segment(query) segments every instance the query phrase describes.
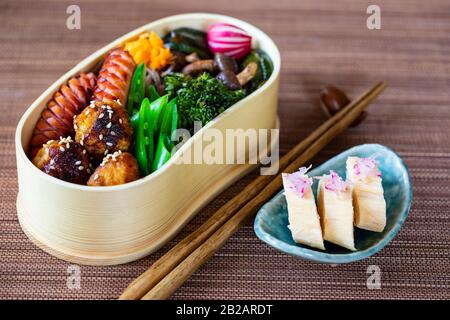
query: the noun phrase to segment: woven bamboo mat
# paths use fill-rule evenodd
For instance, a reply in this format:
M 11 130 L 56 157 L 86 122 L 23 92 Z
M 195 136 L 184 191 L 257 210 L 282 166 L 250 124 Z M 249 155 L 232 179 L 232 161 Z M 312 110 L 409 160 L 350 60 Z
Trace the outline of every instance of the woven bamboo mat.
M 280 47 L 283 61 L 280 98 L 281 138 L 281 153 L 285 152 L 325 120 L 317 105 L 319 87 L 324 84 L 337 84 L 354 97 L 381 79 L 389 81 L 389 87 L 369 110 L 370 115 L 361 126 L 349 130 L 335 140 L 314 159 L 314 166 L 352 146 L 364 143 L 382 143 L 397 151 L 409 167 L 414 187 L 414 204 L 406 223 L 392 243 L 378 254 L 364 261 L 336 267 L 302 261 L 280 253 L 260 242 L 254 235 L 251 221 L 229 240 L 227 244 L 174 295 L 175 299 L 222 298 L 288 299 L 395 298 L 450 298 L 450 3 L 446 1 L 376 1 L 382 11 L 382 30 L 371 31 L 366 28 L 366 9 L 371 1 L 283 1 L 240 0 L 210 1 L 131 0 L 118 3 L 110 1 L 75 1 L 81 8 L 81 30 L 71 31 L 66 29 L 66 7 L 74 1 L 23 1 L 1 0 L 0 5 L 0 175 L 1 194 L 0 211 L 0 298 L 89 299 L 116 298 L 131 280 L 142 272 L 158 257 L 195 228 L 250 181 L 251 176 L 237 183 L 205 208 L 185 229 L 179 236 L 157 253 L 134 263 L 112 267 L 81 267 L 81 289 L 71 291 L 66 284 L 68 263 L 49 256 L 35 247 L 21 231 L 16 216 L 15 203 L 17 188 L 14 146 L 14 130 L 19 117 L 37 96 L 55 80 L 80 60 L 117 37 L 154 19 L 183 12 L 216 12 L 230 15 L 249 21 L 266 31 Z M 381 271 L 381 290 L 369 290 L 366 285 L 369 265 L 378 265 Z

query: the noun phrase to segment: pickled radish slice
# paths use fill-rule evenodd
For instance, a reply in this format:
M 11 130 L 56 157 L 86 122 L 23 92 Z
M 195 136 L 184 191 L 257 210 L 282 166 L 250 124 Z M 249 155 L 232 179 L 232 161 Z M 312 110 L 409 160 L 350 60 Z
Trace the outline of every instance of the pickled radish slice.
M 252 38 L 247 32 L 240 28 L 231 24 L 223 23 L 215 23 L 208 26 L 207 39 L 208 45 L 210 49 L 213 53 L 222 53 L 231 57 L 237 59 L 241 58 L 245 56 L 250 52 L 251 48 L 251 44 Z

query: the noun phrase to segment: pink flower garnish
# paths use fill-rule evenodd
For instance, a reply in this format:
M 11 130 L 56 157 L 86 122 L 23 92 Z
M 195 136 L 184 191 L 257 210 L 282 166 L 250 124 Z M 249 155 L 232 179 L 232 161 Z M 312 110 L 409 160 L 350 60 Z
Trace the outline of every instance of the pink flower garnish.
M 375 160 L 373 156 L 368 158 L 364 158 L 358 159 L 353 168 L 354 172 L 359 178 L 364 180 L 368 177 L 381 177 L 381 173 L 378 168 L 379 161 Z
M 310 178 L 306 176 L 306 172 L 311 168 L 311 166 L 307 168 L 305 167 L 301 167 L 298 171 L 293 173 L 289 175 L 289 180 L 291 181 L 292 185 L 291 184 L 291 189 L 295 190 L 301 198 L 303 198 L 305 193 L 311 186 L 313 182 L 312 178 Z
M 341 192 L 345 191 L 347 187 L 347 183 L 335 172 L 331 170 L 330 171 L 330 175 L 326 176 L 325 185 L 325 189 L 335 192 Z

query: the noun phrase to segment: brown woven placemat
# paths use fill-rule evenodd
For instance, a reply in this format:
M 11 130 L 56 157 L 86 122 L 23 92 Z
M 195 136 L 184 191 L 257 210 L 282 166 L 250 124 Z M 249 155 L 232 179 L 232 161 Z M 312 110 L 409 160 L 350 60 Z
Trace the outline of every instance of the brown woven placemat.
M 66 284 L 68 263 L 49 256 L 35 247 L 22 233 L 17 220 L 15 206 L 17 187 L 14 148 L 14 130 L 19 117 L 37 96 L 55 80 L 80 60 L 117 37 L 154 19 L 183 12 L 216 12 L 231 15 L 253 23 L 267 32 L 280 47 L 283 61 L 280 94 L 281 152 L 285 152 L 325 120 L 317 105 L 319 86 L 325 84 L 336 84 L 355 96 L 382 79 L 389 81 L 389 87 L 369 111 L 370 115 L 361 126 L 349 130 L 330 144 L 314 161 L 315 165 L 352 146 L 364 143 L 382 143 L 397 151 L 409 167 L 414 187 L 414 204 L 406 223 L 392 243 L 375 256 L 360 262 L 335 267 L 299 260 L 276 251 L 259 241 L 255 236 L 250 222 L 231 238 L 225 246 L 181 288 L 172 296 L 177 299 L 215 299 L 236 298 L 253 299 L 432 298 L 450 299 L 450 3 L 446 1 L 376 1 L 382 11 L 382 30 L 371 31 L 366 28 L 366 9 L 370 1 L 319 1 L 263 1 L 259 0 L 193 1 L 76 1 L 81 8 L 82 30 L 68 31 L 65 26 L 69 1 L 21 1 L 5 0 L 0 3 L 0 179 L 1 191 L 0 214 L 0 298 L 51 299 L 83 298 L 90 299 L 116 298 L 131 280 L 142 272 L 165 251 L 200 224 L 251 180 L 251 176 L 237 183 L 208 206 L 191 222 L 179 236 L 157 253 L 134 263 L 111 267 L 81 266 L 81 290 L 69 290 Z M 369 290 L 366 285 L 368 265 L 378 265 L 381 271 L 381 290 Z

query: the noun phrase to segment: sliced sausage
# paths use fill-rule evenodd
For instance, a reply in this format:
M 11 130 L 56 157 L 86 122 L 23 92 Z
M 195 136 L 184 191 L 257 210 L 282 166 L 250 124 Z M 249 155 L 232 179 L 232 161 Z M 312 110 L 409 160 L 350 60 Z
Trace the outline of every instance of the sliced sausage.
M 136 64 L 129 53 L 120 48 L 118 48 L 110 51 L 106 57 L 97 77 L 97 85 L 94 91 L 94 100 L 104 102 L 115 102 L 115 100 L 119 100 L 122 105 L 125 106 L 127 101 L 127 97 L 130 84 Z
M 42 113 L 34 129 L 30 144 L 30 156 L 34 157 L 38 150 L 49 140 L 57 140 L 61 137 L 65 137 L 70 135 L 74 132 L 73 125 L 73 117 L 81 112 L 89 102 L 92 96 L 96 81 L 94 73 L 83 74 L 73 77 L 56 92 L 51 100 L 47 103 L 47 107 Z

